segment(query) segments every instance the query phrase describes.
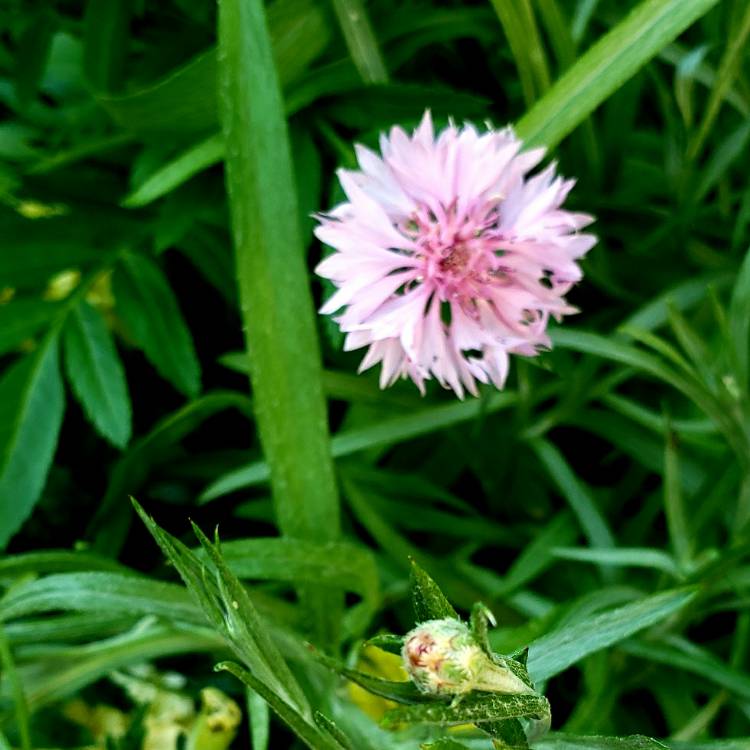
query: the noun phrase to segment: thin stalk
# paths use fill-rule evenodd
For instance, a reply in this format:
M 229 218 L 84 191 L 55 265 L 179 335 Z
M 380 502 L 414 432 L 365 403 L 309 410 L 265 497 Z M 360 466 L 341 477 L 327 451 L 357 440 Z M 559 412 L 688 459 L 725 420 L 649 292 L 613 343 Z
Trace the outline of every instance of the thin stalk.
M 339 534 L 339 503 L 330 448 L 320 352 L 300 230 L 287 127 L 278 77 L 274 65 L 263 3 L 259 0 L 220 0 L 218 17 L 220 114 L 226 145 L 226 179 L 229 196 L 239 289 L 259 437 L 270 468 L 275 511 L 279 527 L 285 536 L 320 541 L 334 540 Z M 340 619 L 338 601 L 330 593 L 306 590 L 301 592 L 310 612 L 316 637 L 321 643 L 330 642 Z
M 388 82 L 388 73 L 375 36 L 364 6 L 361 0 L 333 0 L 333 6 L 351 57 L 363 81 L 367 84 L 384 84 Z

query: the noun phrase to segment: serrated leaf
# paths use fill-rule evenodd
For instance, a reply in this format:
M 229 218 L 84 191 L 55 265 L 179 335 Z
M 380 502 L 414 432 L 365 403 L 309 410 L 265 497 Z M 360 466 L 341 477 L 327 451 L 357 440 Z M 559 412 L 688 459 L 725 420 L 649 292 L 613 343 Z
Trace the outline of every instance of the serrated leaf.
M 0 548 L 4 547 L 30 514 L 42 491 L 55 450 L 64 410 L 64 391 L 58 363 L 58 346 L 56 337 L 48 336 L 35 351 L 18 362 L 5 373 L 0 381 Z
M 401 706 L 388 710 L 383 719 L 383 724 L 389 728 L 402 723 L 424 723 L 451 726 L 469 723 L 478 725 L 517 718 L 527 718 L 542 719 L 550 713 L 549 704 L 545 697 L 535 694 L 520 694 L 510 695 L 491 693 L 471 692 L 455 705 L 442 702 L 434 702 Z
M 89 419 L 101 434 L 116 446 L 122 448 L 129 442 L 131 431 L 131 409 L 125 373 L 111 336 L 100 314 L 86 302 L 82 300 L 69 311 L 63 332 L 64 358 L 66 373 L 73 390 Z
M 420 623 L 428 620 L 450 618 L 458 619 L 458 615 L 433 579 L 420 567 L 416 561 L 411 560 L 411 576 L 412 598 L 416 623 Z
M 113 291 L 116 301 L 117 311 L 135 342 L 143 351 L 162 376 L 171 381 L 175 387 L 191 398 L 196 396 L 200 388 L 200 365 L 195 352 L 191 335 L 179 309 L 177 301 L 165 276 L 156 264 L 144 255 L 127 253 L 116 267 L 113 276 Z

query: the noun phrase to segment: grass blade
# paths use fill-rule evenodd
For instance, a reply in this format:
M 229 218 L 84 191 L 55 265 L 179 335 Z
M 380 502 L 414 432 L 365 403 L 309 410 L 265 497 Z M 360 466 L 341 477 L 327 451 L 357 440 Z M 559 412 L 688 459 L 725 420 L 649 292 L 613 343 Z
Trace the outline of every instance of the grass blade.
M 620 23 L 592 46 L 552 87 L 517 124 L 517 133 L 529 145 L 544 145 L 551 148 L 566 136 L 594 110 L 663 48 L 715 5 L 719 0 L 644 0 Z
M 368 84 L 383 84 L 388 82 L 388 74 L 365 8 L 361 0 L 333 0 L 333 5 L 351 57 L 363 81 Z

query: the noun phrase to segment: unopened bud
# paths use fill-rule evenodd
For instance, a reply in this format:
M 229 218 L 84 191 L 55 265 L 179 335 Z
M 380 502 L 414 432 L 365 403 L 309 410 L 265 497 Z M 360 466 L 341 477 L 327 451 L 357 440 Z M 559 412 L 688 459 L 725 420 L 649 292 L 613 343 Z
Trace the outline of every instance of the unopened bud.
M 511 671 L 490 659 L 466 624 L 456 619 L 447 618 L 423 622 L 406 635 L 402 652 L 405 667 L 411 678 L 420 691 L 436 695 L 461 695 L 474 690 L 497 692 L 508 694 L 529 693 L 534 691 Z

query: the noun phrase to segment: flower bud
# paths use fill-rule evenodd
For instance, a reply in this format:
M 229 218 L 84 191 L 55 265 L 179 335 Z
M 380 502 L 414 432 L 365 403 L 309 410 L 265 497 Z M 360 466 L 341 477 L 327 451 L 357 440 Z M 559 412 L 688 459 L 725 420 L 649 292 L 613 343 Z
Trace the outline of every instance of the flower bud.
M 466 624 L 456 619 L 447 618 L 423 622 L 405 636 L 402 654 L 406 670 L 417 687 L 421 692 L 437 695 L 461 695 L 474 690 L 497 692 L 508 694 L 529 693 L 534 691 L 510 670 L 490 659 Z

